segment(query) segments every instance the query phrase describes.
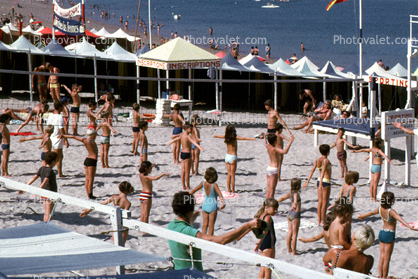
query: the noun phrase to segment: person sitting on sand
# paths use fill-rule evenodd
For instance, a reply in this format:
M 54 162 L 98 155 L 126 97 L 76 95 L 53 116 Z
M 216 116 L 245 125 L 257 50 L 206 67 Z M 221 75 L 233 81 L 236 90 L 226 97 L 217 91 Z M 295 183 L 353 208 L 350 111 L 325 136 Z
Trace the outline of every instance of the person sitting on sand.
M 33 108 L 29 107 L 25 109 L 10 109 L 6 108 L 4 111 L 5 114 L 9 114 L 11 118 L 19 120 L 24 121 L 18 128 L 15 133 L 19 133 L 20 130 L 29 123 L 32 118 L 35 117 L 37 131 L 40 127 L 40 129 L 43 134 L 43 123 L 42 118 L 44 114 L 48 112 L 49 106 L 46 100 L 45 100 L 43 101 L 42 101 Z M 27 113 L 28 115 L 26 119 L 23 119 L 15 114 L 16 113 Z
M 125 210 L 129 210 L 131 206 L 131 203 L 127 198 L 128 195 L 134 192 L 134 188 L 133 187 L 129 182 L 125 181 L 124 181 L 119 184 L 119 194 L 117 195 L 113 195 L 109 198 L 105 200 L 100 203 L 105 205 L 110 203 L 113 202 L 114 206 L 118 206 L 122 209 Z M 128 233 L 128 229 L 123 228 L 125 229 L 122 233 L 123 246 L 125 246 L 126 240 L 127 242 Z M 84 217 L 88 214 L 94 210 L 92 209 L 84 209 L 80 215 L 80 217 Z
M 333 275 L 333 269 L 337 267 L 369 275 L 374 263 L 374 259 L 373 256 L 364 254 L 364 251 L 374 244 L 375 236 L 373 229 L 369 225 L 365 224 L 359 227 L 353 234 L 351 238 L 351 247 L 347 250 L 341 250 L 331 249 L 325 254 L 323 258 L 325 273 Z
M 224 234 L 219 236 L 213 236 L 203 233 L 196 229 L 191 225 L 197 216 L 194 210 L 195 206 L 195 198 L 190 193 L 182 191 L 175 194 L 171 205 L 174 213 L 177 215 L 177 219 L 173 220 L 168 225 L 166 229 L 182 233 L 186 235 L 225 245 L 235 240 L 240 239 L 246 235 L 251 229 L 255 229 L 260 227 L 261 223 L 261 219 L 254 219 L 244 224 L 237 229 L 231 230 Z M 177 270 L 191 268 L 192 264 L 196 270 L 203 271 L 201 250 L 197 248 L 192 248 L 193 258 L 193 263 L 191 258 L 190 257 L 189 246 L 172 240 L 168 240 L 169 245 L 174 261 L 174 269 Z
M 35 136 L 26 138 L 24 137 L 20 139 L 19 138 L 19 142 L 23 142 L 33 140 L 40 139 L 42 140 L 39 149 L 43 148 L 43 151 L 41 155 L 42 166 L 46 165 L 45 160 L 45 154 L 50 151 L 52 150 L 52 142 L 50 138 L 50 137 L 54 130 L 54 128 L 52 125 L 48 125 L 45 129 L 45 132 L 40 136 Z
M 61 135 L 60 138 L 72 138 L 77 140 L 83 143 L 88 153 L 88 155 L 84 162 L 85 178 L 85 187 L 87 195 L 89 199 L 97 199 L 93 194 L 93 188 L 94 178 L 96 173 L 98 150 L 95 140 L 97 135 L 97 131 L 93 129 L 89 129 L 87 132 L 87 138 L 71 135 Z
M 302 124 L 293 128 L 294 130 L 298 130 L 307 127 L 304 131 L 305 133 L 310 132 L 311 132 L 310 129 L 312 125 L 313 121 L 322 121 L 329 120 L 331 117 L 332 113 L 331 106 L 331 101 L 327 100 L 324 105 L 318 108 L 314 111 L 316 115 L 313 115 L 306 121 Z

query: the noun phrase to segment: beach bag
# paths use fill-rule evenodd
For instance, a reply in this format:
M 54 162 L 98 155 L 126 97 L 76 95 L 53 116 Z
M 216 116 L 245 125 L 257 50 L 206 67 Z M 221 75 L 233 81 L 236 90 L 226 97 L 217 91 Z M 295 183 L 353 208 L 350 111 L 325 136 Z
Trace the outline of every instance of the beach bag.
M 381 186 L 376 198 L 377 198 L 377 201 L 380 201 L 381 199 L 381 197 L 383 193 L 388 191 L 388 189 L 387 184 L 386 179 L 383 184 Z

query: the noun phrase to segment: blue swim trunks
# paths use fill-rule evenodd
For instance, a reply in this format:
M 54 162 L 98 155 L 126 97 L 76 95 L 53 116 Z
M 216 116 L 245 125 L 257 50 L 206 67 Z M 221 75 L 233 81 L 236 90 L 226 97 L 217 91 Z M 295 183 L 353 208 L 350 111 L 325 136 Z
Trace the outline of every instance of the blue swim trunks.
M 380 230 L 378 238 L 379 242 L 386 243 L 390 243 L 394 241 L 395 239 L 395 231 L 383 229 L 381 230 Z
M 182 127 L 174 127 L 173 131 L 173 135 L 177 135 L 182 133 Z
M 370 168 L 371 173 L 376 173 L 381 171 L 381 165 L 373 164 L 372 163 L 371 170 Z

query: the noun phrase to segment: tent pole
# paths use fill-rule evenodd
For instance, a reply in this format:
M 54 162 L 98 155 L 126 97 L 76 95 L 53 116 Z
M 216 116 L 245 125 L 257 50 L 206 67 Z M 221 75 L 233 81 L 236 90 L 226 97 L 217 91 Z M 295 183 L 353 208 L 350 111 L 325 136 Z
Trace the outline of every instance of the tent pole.
M 359 77 L 362 78 L 363 78 L 363 74 L 362 57 L 362 40 L 363 42 L 362 35 L 362 0 L 359 0 Z M 357 107 L 361 108 L 361 104 L 363 100 L 363 87 L 362 89 L 363 82 L 360 83 L 359 92 L 359 106 Z
M 152 49 L 152 36 L 151 34 L 152 32 L 151 27 L 152 29 L 151 22 L 151 13 L 150 0 L 148 0 L 148 4 L 149 20 L 149 37 L 150 49 Z
M 277 110 L 277 82 L 274 82 L 274 109 Z M 277 81 L 277 73 L 275 70 L 274 75 L 274 80 Z
M 30 91 L 30 100 L 32 103 L 33 99 L 33 95 L 32 84 L 33 86 L 32 82 L 32 78 L 31 75 L 29 75 L 29 79 Z M 28 63 L 29 71 L 31 71 L 32 67 L 31 55 L 30 48 L 28 51 Z
M 167 79 L 166 84 L 167 92 L 169 93 L 170 92 L 169 81 L 169 71 L 167 67 L 166 73 L 166 77 Z
M 326 98 L 326 82 L 323 82 L 323 100 L 325 104 Z M 325 76 L 323 79 L 325 80 Z
M 219 97 L 218 82 L 216 82 L 215 85 L 215 92 L 216 106 L 216 110 L 219 110 Z M 218 81 L 218 71 L 216 71 L 216 78 Z
M 160 80 L 157 81 L 158 86 L 157 89 L 158 87 L 157 91 L 158 89 L 158 98 L 161 98 L 161 84 Z M 157 77 L 160 78 L 160 69 L 157 69 Z
M 96 103 L 98 102 L 97 87 L 97 77 L 95 77 L 94 80 L 95 97 L 95 101 Z M 93 58 L 94 62 L 94 75 L 97 76 L 97 63 L 96 56 L 95 54 Z
M 192 95 L 191 84 L 192 83 L 188 82 L 188 98 L 189 100 L 193 100 Z M 190 81 L 192 77 L 192 70 L 191 67 L 188 71 L 188 77 Z
M 140 67 L 138 66 L 137 65 L 136 70 L 138 79 L 137 80 L 137 102 L 140 106 L 140 79 L 139 81 L 140 73 Z
M 411 70 L 412 72 L 411 63 L 412 47 L 412 43 L 409 38 L 408 41 L 408 48 L 407 61 L 408 75 L 407 80 L 408 84 L 407 89 L 407 102 L 405 108 L 406 109 L 413 107 L 412 104 L 412 100 L 414 100 L 414 97 L 411 88 Z M 412 23 L 410 23 L 411 25 L 410 30 L 411 28 L 411 33 L 412 31 Z M 412 33 L 411 35 L 412 38 Z
M 381 113 L 381 93 L 382 87 L 380 83 L 378 83 L 378 114 L 380 117 Z M 395 93 L 396 95 L 396 92 Z

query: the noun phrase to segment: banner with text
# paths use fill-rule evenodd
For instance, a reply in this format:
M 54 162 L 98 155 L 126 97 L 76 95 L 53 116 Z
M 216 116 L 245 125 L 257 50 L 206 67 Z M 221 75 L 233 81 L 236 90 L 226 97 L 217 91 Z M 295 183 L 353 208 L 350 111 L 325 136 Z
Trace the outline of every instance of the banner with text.
M 415 125 L 415 118 L 414 109 L 408 109 L 404 110 L 398 110 L 392 111 L 382 112 L 381 122 L 382 128 L 381 132 L 382 134 L 382 138 L 385 140 L 402 137 L 408 136 L 408 134 L 397 128 L 392 124 L 395 122 L 399 122 L 406 128 L 413 130 Z
M 85 31 L 85 29 L 83 25 L 83 22 L 74 20 L 67 19 L 59 16 L 55 14 L 54 17 L 54 28 L 64 33 L 65 34 L 75 36 L 80 35 L 84 35 Z
M 204 61 L 179 62 L 172 62 L 172 63 L 156 61 L 138 58 L 136 64 L 138 66 L 142 66 L 147 67 L 167 70 L 186 69 L 205 69 L 211 67 L 217 68 L 221 67 L 221 63 L 220 60 Z
M 54 13 L 62 17 L 67 18 L 68 18 L 81 15 L 82 8 L 80 3 L 70 8 L 66 9 L 62 8 L 54 1 Z

